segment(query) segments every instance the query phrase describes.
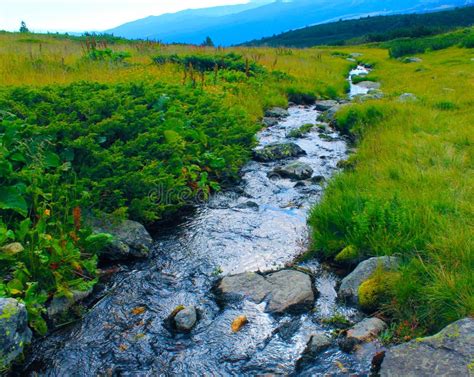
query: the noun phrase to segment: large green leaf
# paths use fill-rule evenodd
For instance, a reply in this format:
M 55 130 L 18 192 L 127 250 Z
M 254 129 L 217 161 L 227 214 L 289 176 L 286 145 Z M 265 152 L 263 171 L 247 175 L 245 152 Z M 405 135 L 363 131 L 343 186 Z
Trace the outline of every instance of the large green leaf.
M 16 186 L 12 186 L 10 187 L 0 187 L 0 209 L 6 209 L 12 210 L 26 217 L 28 208 L 27 207 L 27 203 Z

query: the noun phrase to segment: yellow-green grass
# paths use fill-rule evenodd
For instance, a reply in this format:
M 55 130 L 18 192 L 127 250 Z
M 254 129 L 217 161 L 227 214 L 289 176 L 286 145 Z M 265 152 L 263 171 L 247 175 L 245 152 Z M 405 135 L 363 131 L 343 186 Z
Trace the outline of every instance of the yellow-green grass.
M 342 173 L 331 183 L 321 204 L 313 209 L 310 223 L 313 228 L 313 250 L 332 258 L 345 247 L 352 245 L 363 255 L 400 255 L 404 260 L 400 278 L 393 283 L 388 294 L 391 298 L 390 303 L 382 309 L 400 323 L 409 323 L 412 328 L 421 331 L 434 331 L 459 318 L 474 314 L 473 186 L 474 100 L 474 50 L 453 48 L 420 55 L 421 63 L 406 64 L 394 59 L 389 59 L 377 49 L 363 48 L 364 58 L 375 64 L 376 75 L 380 80 L 387 99 L 352 105 L 342 110 L 337 116 L 340 128 L 355 130 L 359 138 L 354 170 Z M 398 96 L 407 92 L 413 93 L 420 99 L 415 102 L 401 103 Z
M 5 86 L 27 85 L 40 86 L 55 84 L 65 84 L 78 81 L 113 82 L 140 81 L 159 81 L 176 84 L 183 84 L 184 73 L 178 66 L 170 64 L 158 65 L 152 64 L 152 57 L 159 54 L 213 54 L 235 52 L 252 61 L 262 65 L 270 71 L 282 71 L 291 76 L 293 80 L 270 81 L 258 83 L 247 81 L 230 84 L 220 81 L 214 83 L 210 73 L 205 83 L 205 90 L 215 92 L 225 92 L 229 94 L 229 105 L 242 104 L 255 119 L 262 115 L 262 109 L 277 105 L 282 106 L 287 104 L 287 93 L 292 91 L 312 94 L 322 97 L 343 95 L 346 85 L 346 73 L 352 63 L 332 55 L 329 49 L 283 50 L 267 48 L 245 48 L 219 49 L 204 47 L 159 44 L 133 41 L 106 45 L 113 51 L 125 51 L 131 54 L 126 64 L 113 64 L 106 62 L 97 62 L 86 59 L 87 47 L 84 41 L 74 40 L 47 35 L 12 33 L 0 33 L 0 85 Z

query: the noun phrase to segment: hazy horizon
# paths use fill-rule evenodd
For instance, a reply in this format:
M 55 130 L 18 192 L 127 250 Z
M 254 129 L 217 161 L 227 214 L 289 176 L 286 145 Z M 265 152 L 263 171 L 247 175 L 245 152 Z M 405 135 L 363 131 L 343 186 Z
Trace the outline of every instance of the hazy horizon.
M 93 0 L 72 1 L 50 0 L 43 1 L 27 0 L 7 0 L 2 6 L 0 14 L 0 30 L 15 31 L 19 29 L 21 21 L 25 21 L 29 29 L 36 32 L 66 32 L 99 31 L 109 29 L 131 21 L 153 15 L 158 15 L 193 8 L 202 8 L 216 6 L 248 3 L 248 0 L 181 0 L 179 3 L 173 0 L 133 0 L 101 0 L 99 4 Z

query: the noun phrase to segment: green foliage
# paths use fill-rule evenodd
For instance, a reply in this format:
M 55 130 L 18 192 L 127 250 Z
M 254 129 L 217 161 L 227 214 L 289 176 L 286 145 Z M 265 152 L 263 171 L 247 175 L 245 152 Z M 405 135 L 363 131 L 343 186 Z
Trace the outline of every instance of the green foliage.
M 44 155 L 48 163 L 71 167 L 77 175 L 77 187 L 89 194 L 88 205 L 105 212 L 111 212 L 121 207 L 127 207 L 131 217 L 147 224 L 161 219 L 166 215 L 175 212 L 184 205 L 183 194 L 195 195 L 199 193 L 206 196 L 213 190 L 219 187 L 218 183 L 236 179 L 239 167 L 247 160 L 256 128 L 239 108 L 224 111 L 223 98 L 182 87 L 142 83 L 107 85 L 79 83 L 64 87 L 48 87 L 41 89 L 17 88 L 3 91 L 0 95 L 0 106 L 22 117 L 31 124 L 22 131 L 20 135 L 39 134 L 51 145 L 51 152 Z M 10 201 L 3 205 L 16 206 L 17 211 L 24 211 L 24 203 L 15 200 L 15 193 L 22 188 L 11 185 L 6 193 Z
M 12 115 L 4 113 L 0 125 L 0 158 L 2 162 L 0 172 L 1 193 L 0 199 L 0 293 L 4 296 L 11 296 L 24 301 L 29 314 L 30 326 L 42 335 L 47 329 L 43 315 L 45 302 L 52 295 L 69 295 L 72 290 L 87 290 L 95 283 L 96 253 L 103 243 L 87 244 L 89 230 L 80 228 L 80 215 L 73 216 L 73 208 L 79 208 L 80 196 L 75 185 L 75 177 L 69 162 L 63 161 L 55 152 L 50 140 Z M 12 241 L 18 246 L 12 248 Z
M 349 136 L 354 140 L 360 139 L 366 131 L 368 129 L 375 123 L 390 115 L 391 111 L 383 104 L 378 103 L 376 104 L 365 104 L 343 108 L 336 114 L 335 123 L 336 128 L 345 135 Z
M 159 65 L 167 63 L 179 64 L 186 69 L 193 70 L 200 72 L 212 72 L 216 70 L 226 70 L 243 72 L 254 75 L 260 73 L 264 73 L 265 69 L 256 63 L 243 58 L 242 56 L 232 52 L 227 54 L 219 55 L 206 55 L 202 54 L 198 55 L 186 55 L 180 56 L 175 54 L 173 55 L 158 55 L 153 57 L 152 59 L 154 63 Z
M 99 50 L 97 49 L 92 49 L 87 53 L 86 58 L 93 61 L 106 61 L 110 62 L 117 63 L 123 62 L 126 58 L 130 58 L 131 54 L 128 52 L 115 52 L 110 49 Z
M 433 51 L 445 49 L 457 45 L 468 47 L 474 39 L 474 30 L 470 29 L 463 30 L 431 37 L 414 39 L 402 39 L 389 42 L 385 45 L 389 48 L 389 53 L 392 58 L 399 58 L 404 56 L 422 53 L 429 51 Z
M 21 25 L 19 31 L 21 33 L 28 33 L 29 31 L 29 29 L 27 27 L 25 22 L 23 21 L 21 21 Z
M 258 46 L 271 46 L 308 47 L 320 45 L 331 45 L 335 46 L 360 44 L 374 42 L 383 42 L 401 38 L 417 38 L 445 33 L 460 27 L 473 26 L 474 7 L 470 6 L 451 10 L 421 14 L 411 14 L 369 17 L 352 20 L 342 20 L 325 24 L 317 25 L 283 33 L 279 35 L 249 42 L 245 45 Z

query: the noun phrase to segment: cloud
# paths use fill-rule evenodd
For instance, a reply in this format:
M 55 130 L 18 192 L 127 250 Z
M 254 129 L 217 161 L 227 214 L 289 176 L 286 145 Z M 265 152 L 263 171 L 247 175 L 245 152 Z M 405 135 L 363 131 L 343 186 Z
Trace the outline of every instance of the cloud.
M 199 8 L 248 2 L 244 0 L 115 0 L 1 0 L 0 29 L 13 31 L 19 29 L 20 22 L 24 20 L 32 31 L 70 31 L 105 30 L 126 22 L 152 15 L 158 15 L 164 13 L 177 11 L 189 8 Z

